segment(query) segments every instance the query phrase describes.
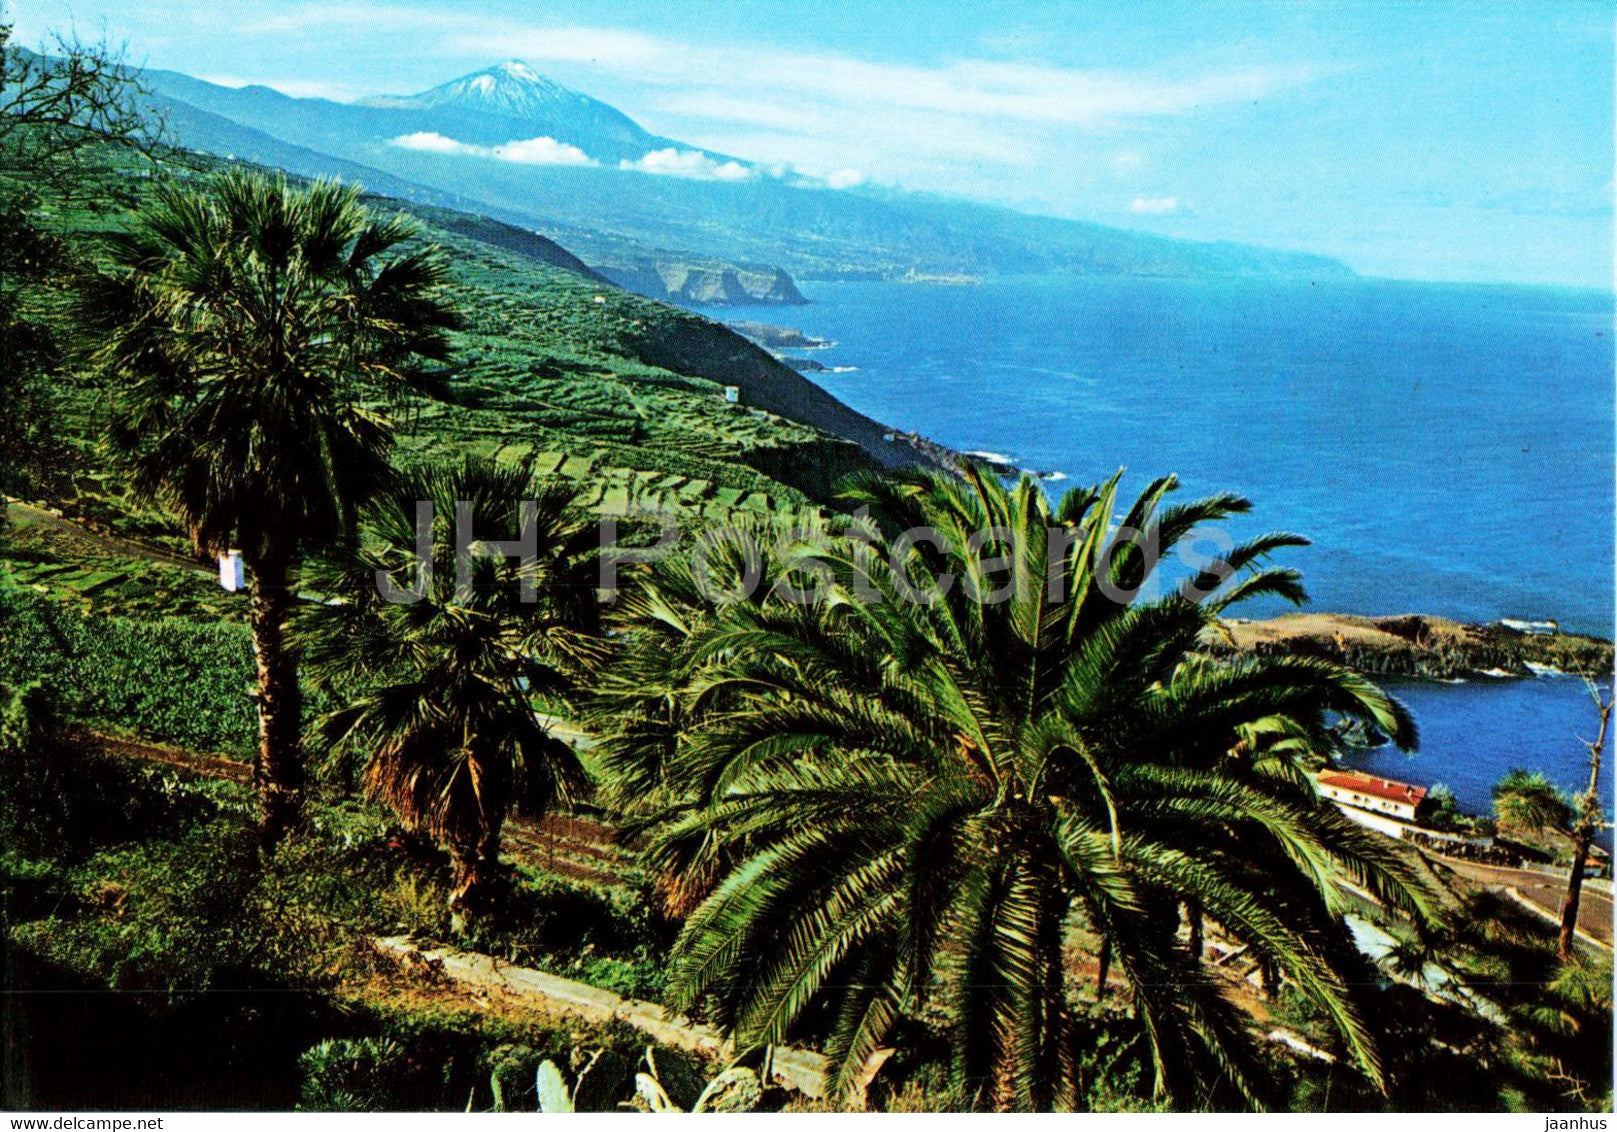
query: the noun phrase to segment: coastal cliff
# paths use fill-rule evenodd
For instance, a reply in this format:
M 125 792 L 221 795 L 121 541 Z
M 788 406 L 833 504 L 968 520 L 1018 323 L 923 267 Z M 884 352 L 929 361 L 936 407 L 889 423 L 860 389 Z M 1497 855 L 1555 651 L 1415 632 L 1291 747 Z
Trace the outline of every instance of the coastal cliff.
M 625 264 L 596 264 L 593 269 L 620 286 L 652 298 L 703 305 L 801 305 L 807 303 L 791 276 L 783 269 L 716 263 L 691 263 L 667 260 L 649 260 Z
M 1204 642 L 1211 651 L 1249 651 L 1262 654 L 1285 654 L 1326 658 L 1371 675 L 1451 679 L 1470 676 L 1509 677 L 1562 673 L 1594 676 L 1611 672 L 1613 664 L 1612 642 L 1577 634 L 1516 628 L 1502 623 L 1476 625 L 1428 615 L 1369 617 L 1322 613 L 1298 613 L 1267 620 L 1230 619 L 1220 623 L 1219 632 L 1210 632 Z

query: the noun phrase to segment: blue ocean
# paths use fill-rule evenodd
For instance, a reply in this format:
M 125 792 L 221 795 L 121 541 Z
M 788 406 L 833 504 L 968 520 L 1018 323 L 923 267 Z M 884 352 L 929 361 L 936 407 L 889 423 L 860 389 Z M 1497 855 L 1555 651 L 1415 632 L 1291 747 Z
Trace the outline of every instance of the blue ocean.
M 1427 612 L 1473 621 L 1554 618 L 1566 629 L 1613 635 L 1614 391 L 1613 296 L 1594 291 L 1359 280 L 1323 282 L 1041 278 L 961 286 L 867 282 L 804 284 L 811 306 L 722 312 L 763 322 L 785 322 L 834 344 L 807 354 L 831 369 L 808 375 L 848 404 L 888 424 L 964 450 L 999 453 L 1019 466 L 1087 484 L 1126 467 L 1125 493 L 1168 471 L 1180 475 L 1186 495 L 1231 489 L 1256 505 L 1232 536 L 1286 528 L 1314 540 L 1284 560 L 1303 571 L 1316 609 L 1371 614 Z M 1580 680 L 1554 678 L 1399 686 L 1424 731 L 1420 753 L 1371 752 L 1365 766 L 1419 783 L 1445 782 L 1470 811 L 1487 811 L 1490 784 L 1513 765 L 1541 769 L 1568 789 L 1582 789 L 1587 777 L 1579 736 L 1592 737 L 1596 715 Z

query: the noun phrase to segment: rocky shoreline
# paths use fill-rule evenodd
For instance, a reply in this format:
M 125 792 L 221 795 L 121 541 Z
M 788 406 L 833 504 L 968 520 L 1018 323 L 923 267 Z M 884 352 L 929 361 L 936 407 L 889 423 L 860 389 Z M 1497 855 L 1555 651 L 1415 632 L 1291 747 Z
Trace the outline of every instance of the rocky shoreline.
M 833 344 L 827 340 L 807 335 L 795 328 L 752 321 L 726 320 L 724 324 L 731 330 L 765 349 L 772 351 L 785 349 L 808 350 L 824 349 Z
M 1503 623 L 1469 624 L 1429 615 L 1370 617 L 1324 613 L 1297 613 L 1266 620 L 1228 619 L 1204 641 L 1211 651 L 1246 651 L 1269 655 L 1315 656 L 1336 661 L 1372 676 L 1440 679 L 1529 677 L 1558 674 L 1600 676 L 1612 673 L 1613 642 L 1545 627 L 1519 628 Z

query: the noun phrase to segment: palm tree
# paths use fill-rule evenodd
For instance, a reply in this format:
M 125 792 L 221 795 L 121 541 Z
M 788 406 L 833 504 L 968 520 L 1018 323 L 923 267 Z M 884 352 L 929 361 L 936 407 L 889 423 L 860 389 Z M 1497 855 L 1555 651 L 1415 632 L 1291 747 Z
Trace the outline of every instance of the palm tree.
M 596 753 L 602 773 L 601 802 L 632 821 L 657 815 L 680 795 L 681 786 L 671 776 L 676 753 L 687 726 L 686 682 L 703 663 L 705 643 L 724 604 L 768 601 L 773 585 L 747 586 L 746 579 L 756 578 L 772 564 L 762 549 L 775 543 L 781 532 L 767 519 L 737 514 L 724 526 L 703 531 L 685 553 L 670 554 L 656 563 L 656 585 L 627 585 L 616 597 L 615 621 L 627 646 L 618 650 L 610 667 L 601 673 L 585 706 L 597 741 Z M 717 871 L 711 862 L 704 868 L 666 868 L 656 871 L 655 884 L 664 916 L 683 920 L 711 890 Z M 830 532 L 812 517 L 805 517 L 806 532 L 823 539 Z
M 1590 775 L 1586 789 L 1575 801 L 1572 834 L 1574 846 L 1567 891 L 1563 903 L 1558 939 L 1558 954 L 1564 960 L 1571 959 L 1577 927 L 1584 873 L 1596 833 L 1603 823 L 1605 813 L 1599 786 L 1600 773 L 1612 715 L 1617 703 L 1617 686 L 1610 696 L 1603 697 L 1593 680 L 1587 680 L 1588 688 L 1597 709 L 1600 722 L 1596 739 L 1586 743 L 1589 754 Z
M 1240 546 L 1183 592 L 1144 598 L 1157 569 L 1149 547 L 1168 551 L 1196 526 L 1246 511 L 1247 502 L 1229 495 L 1168 507 L 1173 478 L 1155 482 L 1112 529 L 1119 479 L 1069 494 L 1053 509 L 1031 479 L 1014 486 L 917 474 L 859 484 L 849 496 L 872 514 L 830 540 L 785 540 L 748 558 L 763 582 L 702 612 L 687 608 L 683 563 L 663 568 L 629 609 L 630 651 L 649 677 L 667 659 L 645 699 L 673 704 L 681 732 L 649 743 L 655 713 L 643 712 L 611 743 L 612 766 L 659 758 L 660 806 L 644 820 L 649 863 L 691 883 L 699 899 L 681 929 L 669 970 L 674 1005 L 704 1004 L 743 1049 L 780 1041 L 806 1026 L 825 1028 L 838 1084 L 845 1087 L 903 1017 L 944 1017 L 957 1087 L 966 1101 L 1010 1109 L 1074 1105 L 1074 1054 L 1065 958 L 1069 928 L 1087 921 L 1126 980 L 1159 1093 L 1187 1104 L 1220 1082 L 1251 1103 L 1260 1101 L 1256 1063 L 1239 1014 L 1176 936 L 1184 901 L 1296 986 L 1334 1022 L 1346 1052 L 1378 1086 L 1386 1081 L 1359 987 L 1364 969 L 1339 918 L 1344 878 L 1422 919 L 1430 912 L 1424 884 L 1388 844 L 1319 802 L 1299 757 L 1333 752 L 1328 712 L 1361 720 L 1412 746 L 1414 726 L 1398 703 L 1343 667 L 1306 658 L 1216 655 L 1217 615 L 1232 603 L 1261 594 L 1303 597 L 1294 572 L 1260 568 L 1269 552 L 1302 540 L 1276 533 Z M 792 597 L 809 571 L 834 578 L 814 602 Z M 634 626 L 654 607 L 666 611 L 650 628 Z M 903 536 L 925 527 L 936 544 Z
M 1520 768 L 1511 768 L 1491 789 L 1496 817 L 1500 824 L 1524 830 L 1539 831 L 1564 828 L 1572 819 L 1573 809 L 1560 790 L 1541 773 Z
M 358 510 L 388 484 L 395 423 L 387 410 L 391 400 L 409 392 L 438 393 L 438 380 L 425 364 L 447 359 L 455 318 L 442 293 L 447 268 L 435 248 L 400 249 L 414 231 L 402 218 L 375 219 L 361 206 L 358 188 L 322 183 L 297 191 L 281 178 L 233 172 L 203 187 L 163 187 L 128 231 L 110 237 L 110 265 L 85 288 L 78 311 L 108 398 L 109 443 L 137 497 L 166 506 L 185 525 L 200 554 L 240 548 L 248 571 L 260 738 L 254 769 L 266 840 L 276 843 L 299 819 L 304 773 L 299 746 L 301 703 L 295 660 L 282 631 L 294 601 L 293 574 L 303 552 L 330 545 L 350 529 Z
M 600 536 L 569 486 L 539 483 L 528 468 L 469 458 L 459 465 L 412 473 L 366 514 L 357 543 L 345 555 L 310 567 L 322 592 L 343 595 L 343 601 L 301 609 L 294 626 L 314 683 L 342 705 L 319 719 L 316 730 L 334 757 L 361 756 L 368 795 L 385 803 L 410 827 L 425 831 L 446 846 L 454 863 L 450 908 L 462 921 L 485 909 L 498 889 L 501 827 L 516 804 L 534 814 L 579 796 L 587 781 L 575 750 L 551 732 L 535 705 L 554 710 L 570 697 L 578 676 L 598 664 L 605 644 L 599 634 L 594 571 Z M 519 508 L 532 551 L 517 557 L 480 556 L 470 560 L 466 577 L 457 577 L 456 517 L 463 517 L 483 540 L 518 525 Z M 431 504 L 431 559 L 418 563 L 418 505 Z M 380 570 L 408 589 L 387 600 L 375 590 Z

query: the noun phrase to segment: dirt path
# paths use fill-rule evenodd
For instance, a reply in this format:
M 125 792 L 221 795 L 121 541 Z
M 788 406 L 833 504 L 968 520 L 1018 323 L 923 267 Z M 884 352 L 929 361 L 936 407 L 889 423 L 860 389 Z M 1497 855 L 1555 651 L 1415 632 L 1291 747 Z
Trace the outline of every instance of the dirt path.
M 214 571 L 196 561 L 152 544 L 95 530 L 76 520 L 70 519 L 36 506 L 7 498 L 6 503 L 9 519 L 18 523 L 46 528 L 95 545 L 98 549 L 116 556 L 180 567 L 204 576 L 213 576 Z
M 628 1024 L 662 1045 L 717 1059 L 728 1057 L 734 1049 L 716 1028 L 689 1020 L 656 1003 L 623 998 L 609 991 L 530 968 L 511 965 L 490 956 L 451 947 L 426 947 L 405 936 L 374 939 L 376 949 L 405 968 L 422 972 L 435 981 L 446 981 L 482 997 L 503 999 L 551 1017 L 575 1017 L 597 1025 Z M 774 1046 L 770 1061 L 775 1081 L 815 1099 L 827 1096 L 831 1066 L 824 1054 L 783 1046 Z

